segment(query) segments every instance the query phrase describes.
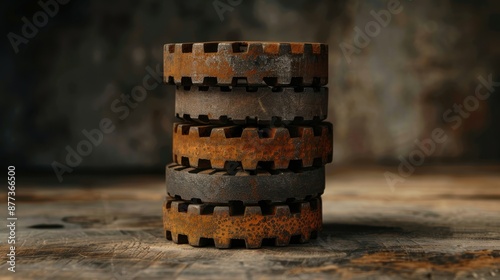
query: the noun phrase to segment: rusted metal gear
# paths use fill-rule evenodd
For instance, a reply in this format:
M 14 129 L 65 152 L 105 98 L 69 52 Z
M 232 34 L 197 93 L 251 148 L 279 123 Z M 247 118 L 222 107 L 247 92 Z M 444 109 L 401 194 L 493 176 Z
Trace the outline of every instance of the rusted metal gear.
M 178 86 L 176 92 L 175 112 L 177 117 L 187 120 L 196 120 L 204 122 L 217 123 L 231 122 L 236 124 L 255 123 L 267 124 L 276 120 L 287 123 L 319 122 L 327 118 L 328 104 L 328 89 L 324 87 L 313 88 L 309 87 L 284 88 L 274 87 L 197 87 L 193 86 L 189 87 Z
M 265 42 L 207 42 L 205 43 L 193 43 L 165 44 L 164 49 L 164 79 L 166 83 L 181 85 L 258 85 L 281 86 L 319 86 L 327 84 L 328 74 L 328 49 L 326 44 L 314 43 L 287 43 Z
M 204 203 L 227 203 L 230 201 L 240 201 L 243 203 L 258 203 L 263 201 L 280 202 L 296 199 L 305 199 L 319 196 L 324 192 L 325 186 L 325 175 L 324 167 L 311 168 L 299 171 L 287 170 L 283 170 L 271 172 L 259 169 L 253 172 L 249 172 L 241 170 L 237 170 L 232 174 L 227 171 L 223 171 L 211 169 L 198 169 L 174 164 L 166 165 L 166 189 L 169 196 L 185 200 L 200 201 Z
M 271 243 L 277 246 L 285 246 L 292 242 L 305 242 L 315 237 L 322 227 L 322 214 L 321 199 L 317 198 L 307 201 L 277 204 L 245 205 L 233 205 L 195 204 L 180 200 L 173 200 L 168 198 L 163 205 L 163 221 L 166 238 L 177 243 L 188 243 L 193 246 L 203 246 L 212 243 L 218 248 L 229 248 L 237 241 L 244 241 L 246 248 L 259 248 L 264 243 Z
M 192 167 L 224 169 L 228 162 L 239 162 L 244 170 L 254 170 L 261 164 L 270 169 L 281 169 L 307 167 L 324 165 L 332 161 L 333 147 L 333 126 L 327 122 L 309 126 L 301 125 L 293 125 L 285 127 L 244 127 L 237 125 L 226 126 L 185 124 L 175 123 L 173 131 L 173 156 L 176 163 Z

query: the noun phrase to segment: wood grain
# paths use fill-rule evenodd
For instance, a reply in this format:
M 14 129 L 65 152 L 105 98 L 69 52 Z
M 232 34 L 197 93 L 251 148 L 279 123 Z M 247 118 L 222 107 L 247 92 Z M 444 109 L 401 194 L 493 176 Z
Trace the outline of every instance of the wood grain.
M 7 251 L 6 236 L 2 234 L 0 249 L 2 256 L 0 277 L 8 279 L 54 279 L 58 278 L 123 279 L 176 278 L 185 279 L 379 279 L 500 279 L 500 167 L 446 167 L 424 168 L 391 191 L 383 175 L 385 168 L 339 168 L 329 179 L 323 202 L 324 214 L 324 229 L 318 239 L 306 244 L 281 248 L 267 247 L 257 250 L 235 249 L 221 250 L 210 247 L 194 248 L 188 245 L 177 245 L 162 238 L 161 205 L 165 190 L 162 175 L 116 177 L 112 178 L 72 177 L 70 184 L 64 185 L 43 183 L 49 180 L 45 177 L 27 178 L 17 189 L 18 221 L 16 274 L 7 271 L 5 252 Z M 0 200 L 6 201 L 6 193 L 1 193 Z

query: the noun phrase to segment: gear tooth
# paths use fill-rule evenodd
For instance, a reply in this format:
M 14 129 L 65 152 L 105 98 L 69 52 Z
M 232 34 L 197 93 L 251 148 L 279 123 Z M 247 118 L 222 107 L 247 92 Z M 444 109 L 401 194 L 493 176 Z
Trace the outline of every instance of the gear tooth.
M 219 85 L 228 86 L 230 86 L 232 83 L 233 78 L 234 77 L 225 75 L 223 76 L 217 77 L 217 81 Z
M 189 166 L 194 167 L 196 167 L 196 169 L 199 165 L 199 158 L 195 157 L 191 157 L 193 156 L 189 157 Z
M 258 76 L 251 76 L 247 77 L 247 83 L 250 84 L 262 84 L 263 82 L 262 78 Z
M 191 75 L 192 81 L 192 83 L 195 84 L 203 84 L 203 83 L 205 76 L 201 75 L 196 75 L 196 74 L 192 76 Z
M 171 239 L 174 243 L 178 244 L 179 243 L 178 234 L 177 232 L 171 231 Z
M 282 233 L 280 233 L 280 235 L 276 238 L 275 242 L 275 246 L 285 246 L 289 245 L 291 237 L 290 235 Z
M 196 137 L 200 137 L 200 130 L 199 126 L 193 126 L 189 127 L 189 135 L 192 136 Z
M 245 238 L 245 244 L 246 248 L 251 249 L 261 248 L 262 246 L 262 240 L 263 239 L 254 237 L 255 238 Z
M 216 248 L 230 248 L 231 246 L 231 239 L 229 238 L 214 238 L 214 243 Z
M 291 53 L 294 54 L 303 54 L 304 52 L 304 44 L 302 43 L 290 43 Z
M 287 169 L 290 163 L 290 161 L 289 160 L 280 158 L 280 159 L 274 161 L 274 168 L 277 169 Z
M 245 170 L 253 170 L 257 169 L 258 161 L 246 157 L 246 158 L 241 161 L 242 167 Z
M 290 137 L 290 134 L 288 129 L 283 127 L 279 127 L 277 128 L 273 128 L 271 131 L 271 138 L 284 138 L 286 142 Z
M 271 127 L 270 129 L 269 127 L 268 136 L 265 138 L 269 138 L 273 139 L 280 136 L 279 133 L 279 128 L 275 127 Z
M 251 128 L 245 128 L 242 132 L 241 138 L 245 139 L 249 139 L 253 138 L 254 139 L 259 139 L 258 128 L 253 127 Z
M 221 159 L 211 159 L 211 164 L 212 168 L 217 169 L 223 169 L 225 164 L 225 160 Z
M 179 76 L 173 76 L 174 83 L 177 84 L 181 84 L 181 77 Z
M 310 139 L 314 138 L 314 129 L 311 127 L 300 127 L 299 129 L 299 133 L 302 138 L 305 138 Z
M 306 211 L 311 211 L 311 207 L 310 202 L 301 202 L 300 205 L 300 210 L 301 214 L 305 212 Z
M 233 52 L 232 44 L 234 43 L 228 42 L 220 42 L 218 45 L 218 53 L 223 54 L 232 54 Z
M 275 216 L 277 217 L 281 216 L 290 217 L 291 215 L 290 209 L 289 206 L 285 205 L 277 205 L 279 206 L 275 206 Z
M 229 206 L 217 206 L 213 208 L 215 209 L 214 210 L 213 215 L 216 216 L 229 216 Z
M 204 52 L 204 43 L 194 43 L 192 47 L 192 49 L 193 55 L 202 55 Z
M 278 85 L 290 85 L 291 83 L 291 77 L 290 77 L 280 76 L 282 77 L 278 77 L 277 82 Z
M 264 47 L 262 43 L 258 42 L 250 42 L 248 45 L 248 53 L 258 55 L 263 53 L 264 51 Z
M 192 204 L 188 205 L 187 213 L 189 214 L 196 215 L 201 215 L 201 207 L 202 209 L 201 205 L 197 204 Z
M 261 206 L 246 206 L 245 209 L 244 216 L 249 216 L 258 215 L 262 216 L 262 211 L 260 207 Z
M 188 241 L 189 245 L 193 246 L 194 247 L 200 247 L 201 245 L 201 238 L 198 236 L 189 235 L 188 237 Z
M 280 49 L 280 44 L 278 43 L 263 43 L 263 45 L 264 53 L 271 54 L 278 54 Z
M 323 44 L 317 43 L 313 43 L 312 45 L 311 43 L 312 49 L 312 53 L 315 54 L 321 54 L 322 50 L 321 49 L 321 45 Z
M 176 43 L 178 44 L 175 44 L 174 51 L 176 53 L 182 53 L 182 45 L 184 44 L 180 43 Z
M 210 137 L 214 139 L 226 139 L 226 137 L 225 128 L 223 127 L 215 127 L 217 128 L 213 128 L 211 132 Z
M 179 212 L 179 208 L 180 204 L 184 204 L 183 203 L 182 201 L 172 201 L 172 202 L 170 206 L 171 210 L 169 211 L 175 212 Z

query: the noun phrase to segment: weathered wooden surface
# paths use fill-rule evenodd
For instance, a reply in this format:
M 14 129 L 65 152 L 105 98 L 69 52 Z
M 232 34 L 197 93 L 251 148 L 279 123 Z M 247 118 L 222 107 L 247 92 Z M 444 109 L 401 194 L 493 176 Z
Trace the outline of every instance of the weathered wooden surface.
M 135 279 L 158 278 L 201 279 L 216 278 L 239 279 L 278 279 L 282 278 L 309 279 L 414 279 L 500 279 L 500 167 L 460 167 L 441 169 L 431 168 L 423 169 L 425 174 L 413 176 L 391 191 L 383 176 L 384 168 L 357 169 L 338 168 L 328 180 L 329 184 L 324 197 L 324 230 L 316 241 L 284 248 L 266 247 L 260 250 L 200 248 L 174 244 L 163 238 L 161 218 L 161 203 L 164 192 L 163 176 L 134 176 L 107 178 L 72 178 L 73 183 L 64 185 L 44 183 L 48 178 L 37 178 L 18 186 L 17 193 L 18 215 L 16 273 L 9 272 L 5 261 L 6 237 L 2 234 L 0 250 L 2 255 L 0 277 L 20 279 L 88 278 L 93 279 Z M 6 193 L 2 193 L 0 199 L 4 202 Z

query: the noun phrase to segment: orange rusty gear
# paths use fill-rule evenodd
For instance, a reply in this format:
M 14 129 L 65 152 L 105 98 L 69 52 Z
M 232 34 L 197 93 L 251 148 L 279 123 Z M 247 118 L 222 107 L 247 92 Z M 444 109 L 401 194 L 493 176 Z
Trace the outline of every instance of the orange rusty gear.
M 305 242 L 315 237 L 322 227 L 322 212 L 321 199 L 317 198 L 306 201 L 301 201 L 289 203 L 260 205 L 232 205 L 196 204 L 185 201 L 168 198 L 163 205 L 163 221 L 166 238 L 177 243 L 188 243 L 193 246 L 203 246 L 213 243 L 218 248 L 229 248 L 237 241 L 244 241 L 246 248 L 260 248 L 263 243 L 279 246 L 284 246 L 294 242 Z
M 326 44 L 316 43 L 288 43 L 266 42 L 207 42 L 205 43 L 188 43 L 168 44 L 164 45 L 164 81 L 169 84 L 186 85 L 259 85 L 282 86 L 318 86 L 327 84 L 328 74 L 328 48 Z
M 256 127 L 244 127 L 236 125 L 229 126 L 199 125 L 175 123 L 173 135 L 173 154 L 174 162 L 187 166 L 206 168 L 223 169 L 228 162 L 239 162 L 244 170 L 254 170 L 262 164 L 271 169 L 281 169 L 320 166 L 332 161 L 333 147 L 333 129 L 331 124 L 326 122 L 315 125 L 305 126 L 269 127 L 262 128 Z

